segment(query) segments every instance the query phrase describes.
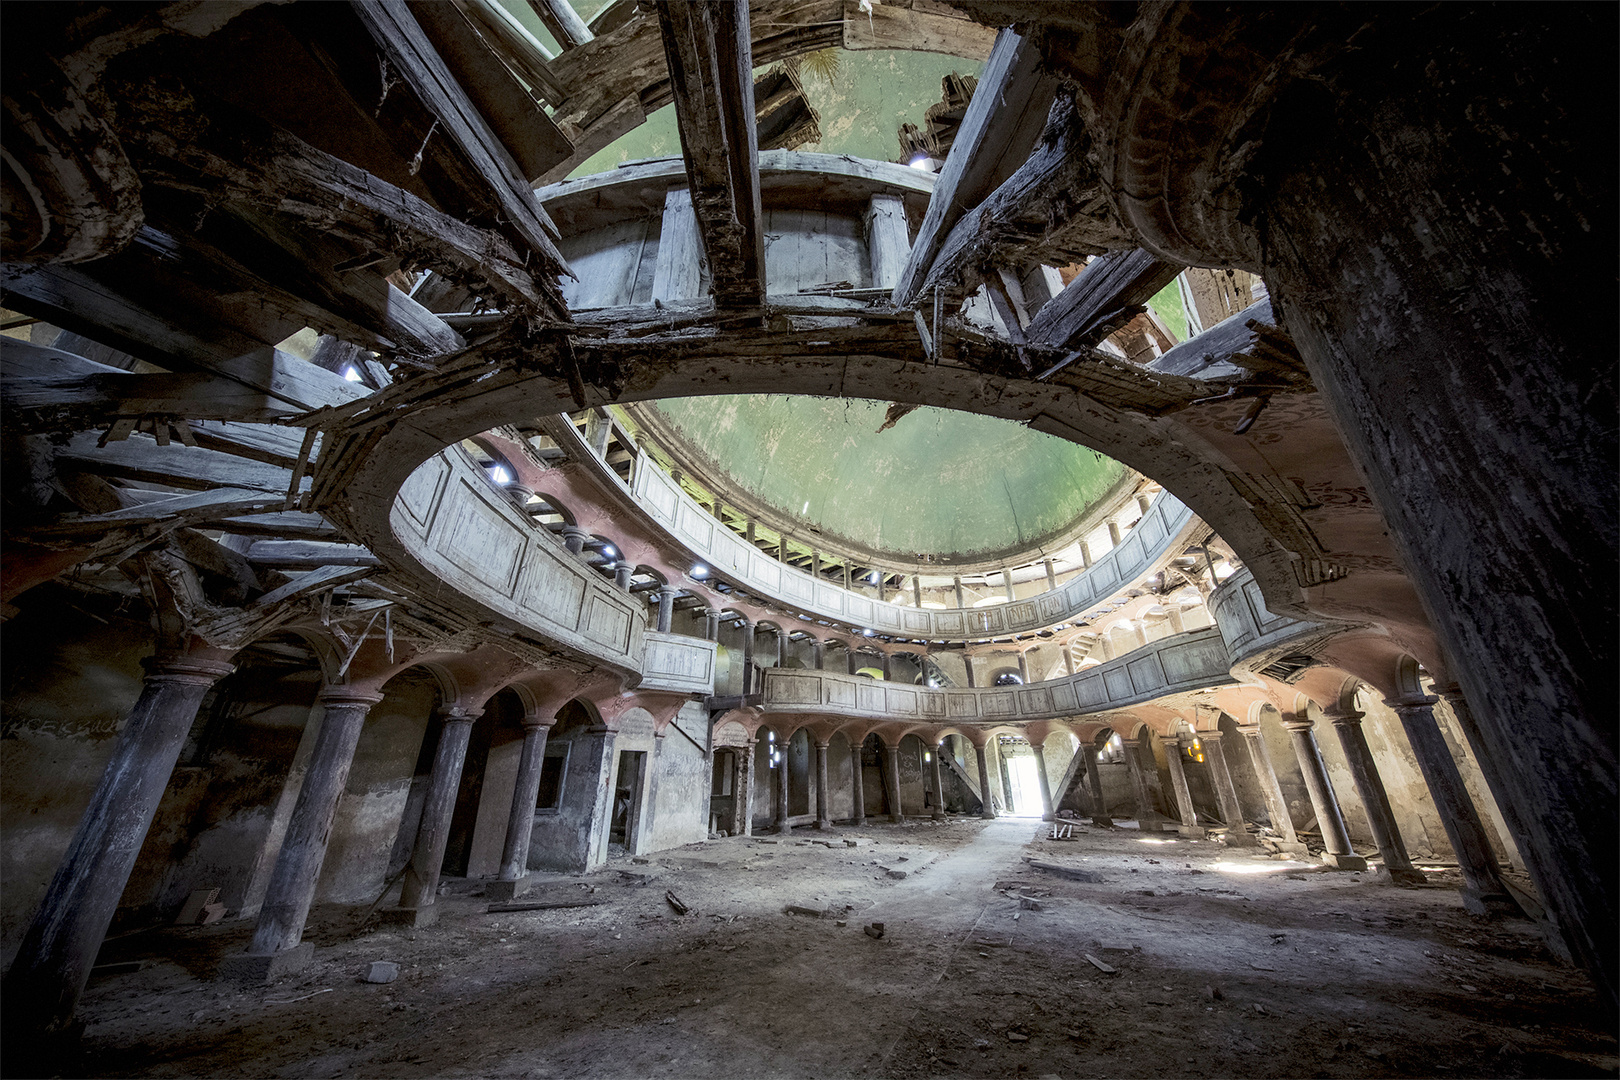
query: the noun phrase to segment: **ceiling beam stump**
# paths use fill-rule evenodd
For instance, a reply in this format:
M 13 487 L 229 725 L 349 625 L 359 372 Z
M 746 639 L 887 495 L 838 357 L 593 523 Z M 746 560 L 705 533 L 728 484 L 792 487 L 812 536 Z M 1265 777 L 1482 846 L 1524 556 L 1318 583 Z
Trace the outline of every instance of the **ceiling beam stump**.
M 718 307 L 748 307 L 760 304 L 764 295 L 764 249 L 748 6 L 744 0 L 676 0 L 657 5 L 693 205 L 711 273 L 713 294 Z

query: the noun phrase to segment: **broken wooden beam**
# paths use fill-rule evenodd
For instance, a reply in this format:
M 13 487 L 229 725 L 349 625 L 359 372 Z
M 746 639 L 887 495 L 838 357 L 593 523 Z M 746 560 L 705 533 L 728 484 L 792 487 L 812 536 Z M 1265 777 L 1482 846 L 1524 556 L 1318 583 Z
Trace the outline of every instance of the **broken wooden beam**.
M 380 560 L 362 545 L 301 540 L 264 540 L 252 543 L 246 553 L 247 560 L 253 564 L 274 569 L 311 569 L 329 566 L 381 566 Z
M 1093 259 L 1060 294 L 1041 307 L 1027 329 L 1030 340 L 1061 349 L 1089 349 L 1140 311 L 1154 295 L 1175 279 L 1182 267 L 1164 261 L 1142 249 L 1110 252 Z
M 1109 250 L 1132 246 L 1135 240 L 1119 221 L 1094 165 L 1091 142 L 1071 97 L 1063 93 L 1054 100 L 1037 145 L 1018 169 L 975 207 L 961 216 L 943 241 L 918 290 L 919 297 L 937 289 L 956 291 L 970 289 L 997 270 L 1014 267 L 1020 277 L 1031 264 L 1067 265 Z
M 749 17 L 746 0 L 667 0 L 657 6 L 694 210 L 709 265 L 715 302 L 722 307 L 756 306 L 764 296 L 764 249 Z
M 948 235 L 961 217 L 981 202 L 1021 165 L 1039 138 L 1060 82 L 1045 70 L 1039 46 L 1011 28 L 1001 30 L 936 183 L 926 213 L 893 296 L 896 306 L 911 306 L 924 291 L 923 284 Z
M 529 7 L 565 51 L 593 41 L 595 36 L 568 0 L 529 0 Z
M 511 913 L 580 908 L 600 906 L 605 902 L 600 900 L 570 900 L 568 901 L 491 903 L 486 908 L 486 914 Z

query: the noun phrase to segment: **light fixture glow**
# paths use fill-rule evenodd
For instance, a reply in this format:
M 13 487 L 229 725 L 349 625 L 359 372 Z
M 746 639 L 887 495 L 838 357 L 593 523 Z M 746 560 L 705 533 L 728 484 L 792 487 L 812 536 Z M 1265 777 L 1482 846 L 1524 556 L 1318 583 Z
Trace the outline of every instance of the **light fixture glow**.
M 363 378 L 359 371 L 353 366 L 349 365 L 343 369 L 342 376 L 346 381 L 356 383 L 362 382 Z
M 929 155 L 920 153 L 914 156 L 908 163 L 910 167 L 926 171 L 932 171 L 931 159 Z
M 490 478 L 497 484 L 507 484 L 511 482 L 513 478 L 509 471 L 503 466 L 497 464 L 490 468 Z
M 870 637 L 874 635 L 874 631 L 870 629 L 863 629 L 861 633 L 866 637 Z
M 932 755 L 929 751 L 924 751 L 923 758 L 925 763 L 928 763 L 932 761 Z
M 874 584 L 878 583 L 880 576 L 878 570 L 872 570 L 868 576 L 868 581 Z
M 695 564 L 688 573 L 692 578 L 703 578 L 708 575 L 709 570 L 704 564 Z
M 616 557 L 617 553 L 616 549 L 611 544 L 603 545 L 601 550 L 604 555 L 608 557 Z

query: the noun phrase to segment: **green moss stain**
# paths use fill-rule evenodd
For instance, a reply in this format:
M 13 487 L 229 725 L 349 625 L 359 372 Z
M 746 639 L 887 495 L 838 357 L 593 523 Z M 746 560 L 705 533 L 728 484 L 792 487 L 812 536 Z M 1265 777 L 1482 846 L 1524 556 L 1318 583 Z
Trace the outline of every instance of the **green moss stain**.
M 963 560 L 1028 548 L 1066 530 L 1105 496 L 1124 475 L 1123 466 L 1086 448 L 1006 421 L 935 408 L 918 408 L 885 432 L 877 432 L 888 406 L 885 402 L 773 395 L 665 400 L 654 406 L 689 445 L 667 449 L 742 488 L 779 513 L 820 529 L 830 547 L 838 537 L 906 559 L 920 552 Z
M 927 108 L 941 100 L 941 78 L 952 73 L 977 76 L 983 64 L 973 60 L 928 53 L 890 50 L 862 51 L 838 50 L 837 73 L 830 82 L 806 71 L 802 76 L 807 101 L 819 113 L 822 141 L 798 149 L 890 161 L 899 158 L 898 128 L 906 121 L 922 127 Z M 673 106 L 665 106 L 649 116 L 646 122 L 587 159 L 570 175 L 585 176 L 611 169 L 626 161 L 678 155 L 681 151 Z

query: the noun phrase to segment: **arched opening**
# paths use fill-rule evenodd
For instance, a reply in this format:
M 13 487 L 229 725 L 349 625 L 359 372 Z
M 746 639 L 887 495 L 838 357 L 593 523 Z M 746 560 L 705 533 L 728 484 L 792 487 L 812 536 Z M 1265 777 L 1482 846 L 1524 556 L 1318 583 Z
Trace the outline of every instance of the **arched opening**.
M 514 691 L 502 690 L 487 700 L 481 716 L 473 723 L 451 820 L 441 872 L 442 876 L 478 878 L 498 875 L 523 737 L 524 706 Z

